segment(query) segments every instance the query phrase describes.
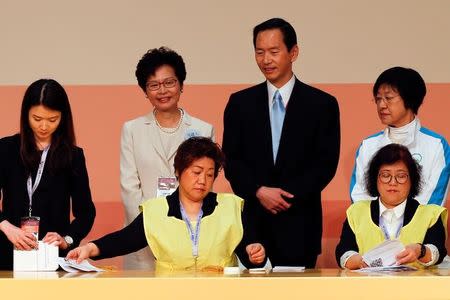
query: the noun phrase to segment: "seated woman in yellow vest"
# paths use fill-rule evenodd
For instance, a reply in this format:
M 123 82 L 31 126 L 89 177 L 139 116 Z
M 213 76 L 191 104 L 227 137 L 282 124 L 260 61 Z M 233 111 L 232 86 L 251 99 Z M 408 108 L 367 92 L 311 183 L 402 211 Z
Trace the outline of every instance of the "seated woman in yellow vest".
M 208 138 L 200 137 L 194 137 L 185 141 L 179 146 L 174 162 L 175 172 L 179 182 L 179 187 L 175 192 L 166 197 L 160 197 L 148 200 L 140 206 L 142 212 L 138 216 L 132 223 L 123 229 L 105 236 L 69 252 L 66 258 L 75 259 L 79 262 L 90 257 L 97 259 L 124 255 L 149 246 L 156 257 L 156 271 L 218 269 L 228 266 L 237 266 L 237 261 L 234 252 L 243 238 L 243 228 L 241 218 L 243 199 L 231 194 L 216 194 L 211 192 L 214 181 L 224 162 L 224 156 L 219 146 Z M 244 242 L 239 248 L 243 260 L 255 264 L 261 264 L 265 258 L 265 251 L 261 244 L 257 243 L 248 244 Z
M 447 252 L 445 246 L 446 235 L 447 213 L 446 208 L 435 205 L 420 205 L 414 198 L 420 191 L 421 174 L 419 164 L 415 161 L 407 148 L 398 144 L 390 144 L 380 149 L 373 157 L 366 172 L 366 189 L 371 196 L 379 198 L 377 200 L 356 202 L 347 209 L 347 218 L 343 226 L 341 237 L 336 249 L 336 258 L 338 263 L 342 268 L 355 269 L 367 267 L 362 258 L 363 254 L 380 244 L 387 239 L 397 238 L 404 244 L 405 249 L 396 255 L 397 264 L 413 264 L 417 267 L 424 267 L 441 263 Z

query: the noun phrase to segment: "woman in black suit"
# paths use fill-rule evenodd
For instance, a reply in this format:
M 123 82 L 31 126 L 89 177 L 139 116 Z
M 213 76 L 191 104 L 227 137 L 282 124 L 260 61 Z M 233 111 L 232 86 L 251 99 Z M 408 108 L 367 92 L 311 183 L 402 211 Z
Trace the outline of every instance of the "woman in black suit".
M 38 239 L 58 246 L 62 256 L 75 246 L 88 234 L 94 222 L 95 210 L 91 195 L 83 150 L 75 145 L 75 137 L 71 110 L 67 95 L 63 87 L 53 79 L 40 79 L 31 84 L 26 91 L 22 103 L 19 134 L 0 139 L 0 187 L 2 194 L 0 216 L 0 269 L 13 269 L 13 247 L 20 250 L 31 250 L 38 246 L 35 235 L 21 227 L 21 219 L 32 216 L 39 218 Z M 71 222 L 71 209 L 73 218 Z

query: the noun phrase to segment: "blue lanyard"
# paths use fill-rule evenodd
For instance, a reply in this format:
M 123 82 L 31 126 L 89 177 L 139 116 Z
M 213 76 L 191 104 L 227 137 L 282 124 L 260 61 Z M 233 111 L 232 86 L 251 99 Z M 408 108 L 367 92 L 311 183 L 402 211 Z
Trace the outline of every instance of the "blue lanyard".
M 194 258 L 195 258 L 199 257 L 198 256 L 199 234 L 200 230 L 201 219 L 203 215 L 203 211 L 201 209 L 197 217 L 197 223 L 196 221 L 195 231 L 192 229 L 191 224 L 187 215 L 181 202 L 180 203 L 180 209 L 182 217 L 185 222 L 189 232 L 190 238 L 192 245 L 192 254 Z
M 49 146 L 45 147 L 42 154 L 37 172 L 36 178 L 34 183 L 32 186 L 32 180 L 31 173 L 28 177 L 27 182 L 27 190 L 29 198 L 29 215 L 31 218 L 32 212 L 32 197 L 38 186 L 40 182 L 43 173 L 44 165 L 45 167 L 46 158 L 50 148 L 50 144 Z
M 386 240 L 390 240 L 390 236 L 388 231 L 384 222 L 384 220 L 382 216 L 380 216 L 379 219 L 379 224 L 382 230 Z M 403 226 L 403 220 L 400 222 L 395 234 L 395 238 L 396 240 L 399 236 L 401 229 Z

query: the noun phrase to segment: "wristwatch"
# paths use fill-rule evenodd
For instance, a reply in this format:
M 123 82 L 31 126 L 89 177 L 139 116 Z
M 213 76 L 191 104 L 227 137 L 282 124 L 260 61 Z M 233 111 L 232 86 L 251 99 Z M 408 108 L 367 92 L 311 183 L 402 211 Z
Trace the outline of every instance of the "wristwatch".
M 420 256 L 419 254 L 418 259 L 420 259 L 424 257 L 426 253 L 426 246 L 424 244 L 420 243 L 418 244 L 421 246 L 420 251 Z
M 70 248 L 73 244 L 74 240 L 73 242 L 73 238 L 68 235 L 67 234 L 64 238 L 64 239 L 67 244 L 68 248 Z

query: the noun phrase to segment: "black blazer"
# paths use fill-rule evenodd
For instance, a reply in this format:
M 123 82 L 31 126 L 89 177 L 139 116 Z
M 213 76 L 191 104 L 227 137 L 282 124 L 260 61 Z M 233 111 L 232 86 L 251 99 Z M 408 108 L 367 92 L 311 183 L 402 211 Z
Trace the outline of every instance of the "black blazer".
M 287 227 L 285 247 L 298 252 L 300 256 L 320 254 L 321 248 L 322 221 L 321 192 L 334 176 L 338 164 L 340 144 L 340 128 L 338 103 L 334 97 L 322 91 L 296 80 L 286 111 L 276 163 L 273 162 L 268 94 L 266 82 L 232 94 L 224 112 L 223 150 L 226 156 L 225 174 L 235 193 L 246 200 L 244 208 L 244 229 L 252 232 L 248 235 L 253 237 L 255 241 L 264 241 L 270 259 L 283 254 L 272 245 L 275 241 L 270 237 L 278 234 L 270 234 L 271 221 L 284 223 Z M 256 191 L 261 185 L 281 188 L 293 194 L 294 198 L 289 200 L 293 205 L 288 211 L 280 213 L 275 216 L 265 211 L 256 198 Z
M 444 225 L 441 219 L 427 230 L 423 243 L 424 244 L 432 244 L 436 246 L 439 252 L 439 258 L 436 264 L 441 263 L 447 253 L 445 246 L 445 240 L 446 238 Z M 339 267 L 340 265 L 340 257 L 346 252 L 351 250 L 354 251 L 359 252 L 359 248 L 357 244 L 355 235 L 350 227 L 347 218 L 343 225 L 341 236 L 335 251 L 336 259 Z M 413 217 L 419 205 L 418 201 L 414 199 L 407 199 L 404 215 L 403 227 L 409 223 Z M 379 204 L 378 200 L 375 200 L 370 203 L 371 217 L 372 220 L 378 227 L 379 223 Z
M 73 247 L 78 245 L 83 238 L 88 234 L 93 224 L 96 212 L 91 195 L 83 150 L 75 146 L 72 151 L 73 157 L 71 167 L 57 172 L 50 172 L 47 164 L 43 171 L 42 179 L 33 196 L 33 215 L 40 216 L 39 239 L 43 238 L 47 232 L 56 232 L 63 236 L 68 235 L 72 237 L 74 241 Z M 20 138 L 18 134 L 0 139 L 0 187 L 2 194 L 2 208 L 0 212 L 0 222 L 5 219 L 16 226 L 20 226 L 20 218 L 28 215 L 29 202 L 26 184 L 28 176 L 20 157 Z M 0 269 L 11 269 L 13 261 L 13 246 L 4 233 L 0 231 Z M 60 256 L 64 256 L 67 251 L 60 251 Z M 33 183 L 36 175 L 34 172 L 33 177 Z M 71 211 L 74 218 L 71 220 Z

